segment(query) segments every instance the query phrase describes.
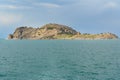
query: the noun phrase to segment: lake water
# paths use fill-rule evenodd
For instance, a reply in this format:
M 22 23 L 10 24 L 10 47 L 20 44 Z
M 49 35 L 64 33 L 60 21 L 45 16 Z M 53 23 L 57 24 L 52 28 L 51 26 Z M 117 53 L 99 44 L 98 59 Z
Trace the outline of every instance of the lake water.
M 120 80 L 120 40 L 0 40 L 0 80 Z

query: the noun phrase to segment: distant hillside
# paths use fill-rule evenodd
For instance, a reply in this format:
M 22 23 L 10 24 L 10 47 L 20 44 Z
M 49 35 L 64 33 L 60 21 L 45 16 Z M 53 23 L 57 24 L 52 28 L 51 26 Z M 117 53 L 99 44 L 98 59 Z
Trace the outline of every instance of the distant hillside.
M 70 27 L 64 25 L 56 24 L 47 24 L 39 28 L 25 27 L 20 27 L 16 29 L 14 33 L 9 35 L 8 38 L 9 39 L 116 39 L 119 37 L 115 35 L 116 34 L 108 33 L 94 34 L 90 34 L 86 33 L 82 34 L 79 32 L 78 32 Z

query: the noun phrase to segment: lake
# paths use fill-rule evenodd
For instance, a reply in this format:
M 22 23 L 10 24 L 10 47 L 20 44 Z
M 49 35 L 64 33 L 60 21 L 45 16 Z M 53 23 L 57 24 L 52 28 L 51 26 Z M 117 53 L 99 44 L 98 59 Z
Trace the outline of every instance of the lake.
M 0 80 L 120 80 L 120 40 L 0 40 Z

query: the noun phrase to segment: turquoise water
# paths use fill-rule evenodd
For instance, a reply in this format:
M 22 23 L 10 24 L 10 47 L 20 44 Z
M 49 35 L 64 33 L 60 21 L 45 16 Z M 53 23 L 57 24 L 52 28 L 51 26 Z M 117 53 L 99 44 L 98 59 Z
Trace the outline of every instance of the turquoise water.
M 0 40 L 0 80 L 120 80 L 120 40 L 33 40 L 35 41 L 29 40 Z

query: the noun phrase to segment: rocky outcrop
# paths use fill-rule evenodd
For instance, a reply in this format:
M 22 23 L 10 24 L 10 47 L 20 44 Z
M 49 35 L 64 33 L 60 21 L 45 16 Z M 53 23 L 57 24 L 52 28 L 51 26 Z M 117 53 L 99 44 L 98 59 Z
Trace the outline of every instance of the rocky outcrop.
M 47 24 L 45 25 L 40 28 L 25 27 L 20 27 L 16 29 L 14 33 L 9 35 L 8 38 L 11 39 L 57 39 L 57 35 L 64 35 L 62 34 L 67 35 L 74 35 L 78 32 L 73 29 L 67 26 L 58 24 Z
M 71 38 L 75 39 L 93 39 L 91 40 L 96 39 L 118 39 L 118 36 L 112 33 L 111 33 L 107 32 L 109 33 L 105 33 L 95 34 L 91 34 L 85 33 L 80 35 L 76 35 Z
M 86 33 L 82 34 L 79 32 L 78 32 L 70 27 L 64 25 L 56 24 L 47 24 L 39 28 L 25 27 L 20 27 L 16 29 L 14 33 L 9 35 L 8 38 L 9 39 L 116 39 L 118 38 L 115 34 L 109 33 L 93 34 L 88 34 Z

